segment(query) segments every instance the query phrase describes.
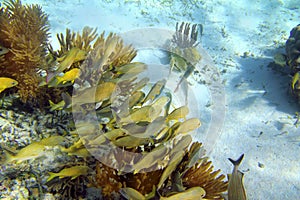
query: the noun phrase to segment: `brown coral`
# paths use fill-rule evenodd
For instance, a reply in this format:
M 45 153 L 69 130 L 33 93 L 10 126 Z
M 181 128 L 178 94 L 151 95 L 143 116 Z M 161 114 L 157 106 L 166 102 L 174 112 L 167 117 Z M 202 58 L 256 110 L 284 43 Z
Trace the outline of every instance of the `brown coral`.
M 225 175 L 218 175 L 220 172 L 220 170 L 214 171 L 213 170 L 212 162 L 207 160 L 209 159 L 202 156 L 204 155 L 196 155 L 202 152 L 204 153 L 200 143 L 196 142 L 192 144 L 190 150 L 186 153 L 182 162 L 179 167 L 179 169 L 182 173 L 182 178 L 183 186 L 189 188 L 193 187 L 198 186 L 202 187 L 206 192 L 205 199 L 223 199 L 221 194 L 227 190 L 227 183 L 228 182 L 224 181 Z
M 192 167 L 184 174 L 183 179 L 183 185 L 189 188 L 193 187 L 198 186 L 202 187 L 206 192 L 205 199 L 222 199 L 224 198 L 220 195 L 227 190 L 227 183 L 224 181 L 225 175 L 221 175 L 217 176 L 220 172 L 220 170 L 214 171 L 213 170 L 212 162 L 210 161 L 205 160 L 199 164 L 197 164 Z
M 39 76 L 37 70 L 46 64 L 45 62 L 46 48 L 48 37 L 48 32 L 49 28 L 47 16 L 38 5 L 31 5 L 25 6 L 21 4 L 21 1 L 17 0 L 4 1 L 5 8 L 1 8 L 0 13 L 0 41 L 1 45 L 9 49 L 8 53 L 2 56 L 1 60 L 3 61 L 0 66 L 1 76 L 7 76 L 16 79 L 19 83 L 17 87 L 21 98 L 23 102 L 31 100 L 37 96 L 39 80 Z
M 155 170 L 157 171 L 152 171 L 145 173 L 141 173 L 133 174 L 131 173 L 123 176 L 122 178 L 125 179 L 125 187 L 129 187 L 133 188 L 138 191 L 143 195 L 151 193 L 153 189 L 153 186 L 157 186 L 157 185 L 159 182 L 163 170 Z
M 298 68 L 297 72 L 298 70 L 299 72 L 300 60 L 300 24 L 299 24 L 291 30 L 289 39 L 286 42 L 286 47 L 285 45 L 288 60 L 288 64 L 292 67 L 292 70 L 296 70 L 297 66 Z
M 293 77 L 291 80 L 290 86 L 290 90 L 291 92 L 298 100 L 300 103 L 300 98 L 299 79 L 297 73 L 300 73 L 300 24 L 299 24 L 291 30 L 289 39 L 286 41 L 286 45 L 285 47 L 287 55 L 287 62 L 291 69 L 291 74 Z
M 116 170 L 105 165 L 97 161 L 96 168 L 96 177 L 95 175 L 96 186 L 102 188 L 102 194 L 105 198 L 110 199 L 114 193 L 118 193 L 118 191 L 122 188 L 123 184 L 122 185 L 121 179 L 117 174 L 117 170 Z

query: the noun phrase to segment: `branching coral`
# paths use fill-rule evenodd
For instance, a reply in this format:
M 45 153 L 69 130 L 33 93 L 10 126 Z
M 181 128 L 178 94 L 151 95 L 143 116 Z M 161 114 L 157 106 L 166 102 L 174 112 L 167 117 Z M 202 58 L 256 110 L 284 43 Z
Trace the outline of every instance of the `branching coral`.
M 23 6 L 19 0 L 4 1 L 5 8 L 1 8 L 0 15 L 0 41 L 1 45 L 10 50 L 8 53 L 3 55 L 1 59 L 2 61 L 0 65 L 1 76 L 7 76 L 16 79 L 19 83 L 17 87 L 21 98 L 24 102 L 35 99 L 39 90 L 38 85 L 40 80 L 37 71 L 39 68 L 43 68 L 46 64 L 45 59 L 49 27 L 47 16 L 38 5 Z

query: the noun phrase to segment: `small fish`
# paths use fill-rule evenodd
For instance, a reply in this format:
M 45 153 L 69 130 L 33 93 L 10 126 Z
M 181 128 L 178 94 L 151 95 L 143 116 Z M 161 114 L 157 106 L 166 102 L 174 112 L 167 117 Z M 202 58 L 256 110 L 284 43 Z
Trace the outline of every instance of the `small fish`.
M 32 143 L 18 151 L 19 152 L 15 155 L 11 155 L 11 154 L 7 152 L 6 154 L 6 158 L 5 162 L 6 164 L 10 163 L 15 162 L 18 164 L 24 161 L 34 159 L 43 156 L 44 154 L 45 145 L 41 144 L 37 142 L 34 142 Z
M 143 63 L 139 62 L 134 62 L 127 64 L 117 68 L 116 71 L 121 74 L 130 73 L 138 74 L 146 70 L 147 69 L 147 65 Z
M 61 171 L 57 173 L 49 172 L 49 178 L 47 179 L 47 183 L 48 182 L 56 177 L 59 177 L 61 179 L 67 177 L 72 177 L 71 180 L 72 180 L 82 175 L 86 175 L 93 170 L 87 166 L 72 166 L 74 167 L 66 168 L 62 169 Z
M 145 137 L 150 137 L 152 138 L 157 136 L 160 131 L 166 127 L 165 120 L 165 118 L 161 116 L 159 117 L 158 117 L 151 122 L 142 133 L 136 134 L 133 135 L 137 137 L 142 137 L 147 138 Z
M 157 186 L 158 188 L 162 188 L 161 187 L 168 177 L 173 173 L 177 166 L 182 160 L 184 156 L 184 151 L 179 151 L 181 152 L 177 152 L 173 157 L 172 155 L 172 161 L 171 159 L 167 166 L 164 170 L 160 178 L 160 180 Z
M 182 106 L 178 108 L 177 108 L 170 113 L 167 117 L 166 120 L 168 121 L 173 120 L 177 120 L 185 118 L 186 116 L 189 112 L 189 108 L 186 106 Z
M 91 135 L 96 133 L 100 130 L 102 129 L 102 125 L 98 123 L 88 122 L 78 122 L 80 123 L 76 123 L 76 129 L 70 132 L 70 134 L 74 135 L 78 135 L 77 134 L 82 137 L 83 136 Z
M 166 80 L 164 79 L 162 80 L 161 80 L 155 83 L 151 89 L 146 97 L 145 97 L 144 102 L 145 104 L 148 100 L 152 100 L 154 99 L 159 95 L 161 94 L 162 90 L 163 90 L 166 83 Z
M 62 72 L 66 69 L 70 67 L 73 63 L 84 60 L 86 57 L 86 53 L 85 51 L 80 49 L 76 47 L 73 47 L 66 55 L 62 57 L 57 59 L 60 63 L 58 69 L 57 68 L 56 73 L 58 73 Z
M 55 146 L 61 144 L 64 140 L 65 139 L 61 136 L 54 136 L 47 138 L 40 140 L 42 141 L 33 142 L 30 144 L 21 149 L 14 155 L 11 154 L 7 152 L 6 154 L 6 158 L 5 163 L 10 163 L 15 161 L 18 163 L 20 163 L 24 161 L 29 160 L 40 157 L 44 155 L 44 151 L 46 146 Z
M 162 96 L 160 97 L 153 102 L 152 105 L 151 105 L 154 110 L 151 114 L 151 118 L 154 119 L 158 117 L 162 112 L 164 108 L 166 108 L 167 105 L 170 100 L 169 97 L 166 96 Z
M 77 149 L 71 152 L 67 153 L 69 156 L 75 156 L 83 158 L 86 158 L 92 155 L 90 153 L 85 147 L 83 148 Z
M 79 149 L 86 147 L 84 145 L 84 141 L 81 137 L 79 140 L 74 143 L 74 144 L 67 148 L 63 147 L 64 146 L 60 147 L 60 149 L 61 151 L 67 153 L 72 153 L 78 150 Z
M 111 142 L 114 144 L 119 147 L 135 148 L 136 147 L 143 145 L 148 144 L 150 143 L 150 139 L 146 138 L 139 138 L 129 135 L 122 137 L 117 139 L 117 140 Z
M 0 77 L 0 93 L 4 90 L 8 88 L 14 87 L 14 86 L 18 85 L 18 82 L 16 80 L 6 77 Z
M 144 88 L 144 86 L 148 83 L 150 79 L 148 77 L 144 77 L 144 78 L 140 80 L 136 83 L 135 82 L 134 86 L 132 90 L 132 94 L 133 93 L 143 88 Z
M 46 146 L 53 146 L 60 145 L 66 141 L 66 138 L 62 136 L 50 136 L 50 137 L 42 139 L 42 140 L 37 143 L 39 143 Z
M 198 128 L 199 126 L 200 128 L 201 123 L 199 119 L 197 118 L 191 118 L 181 123 L 177 129 L 176 129 L 174 134 L 187 133 L 192 131 Z
M 101 102 L 105 100 L 109 99 L 115 90 L 116 86 L 116 84 L 112 82 L 104 82 L 95 87 L 88 88 L 85 90 L 80 94 L 76 96 L 73 96 L 71 102 L 74 104 L 81 104 L 92 103 Z
M 291 85 L 291 86 L 294 91 L 296 83 L 299 81 L 300 81 L 300 72 L 296 72 L 292 78 Z
M 152 119 L 152 113 L 154 112 L 154 108 L 151 106 L 144 106 L 142 107 L 137 109 L 132 113 L 126 117 L 122 117 L 120 120 L 121 123 L 128 124 L 128 123 L 144 121 L 150 122 Z
M 175 92 L 178 90 L 180 85 L 183 81 L 184 80 L 185 80 L 191 75 L 195 68 L 192 64 L 191 66 L 188 66 L 187 70 L 185 72 L 177 85 L 174 91 Z
M 57 81 L 56 85 L 57 84 L 61 84 L 59 83 L 66 84 L 64 83 L 69 82 L 74 83 L 75 79 L 76 79 L 80 76 L 81 72 L 79 68 L 75 68 L 71 69 L 72 70 L 66 72 L 63 76 L 58 76 L 56 77 Z
M 106 136 L 105 138 L 104 134 L 102 134 L 88 141 L 88 145 L 91 146 L 97 146 L 102 144 L 106 142 Z
M 1 45 L 0 46 L 0 56 L 5 54 L 9 52 L 9 49 L 6 48 Z
M 131 95 L 128 99 L 129 103 L 128 104 L 129 108 L 133 108 L 132 107 L 137 105 L 144 99 L 145 95 L 145 93 L 141 91 L 137 91 Z
M 181 192 L 180 192 L 176 194 L 172 195 L 168 197 L 160 197 L 161 200 L 202 200 L 203 198 L 206 194 L 205 190 L 201 187 L 193 187 Z
M 245 200 L 247 199 L 245 189 L 243 183 L 243 176 L 244 174 L 238 170 L 238 166 L 239 166 L 244 156 L 244 154 L 243 154 L 236 160 L 232 160 L 234 159 L 229 158 L 230 162 L 235 166 L 231 175 L 228 175 L 229 182 L 228 185 L 228 200 Z
M 109 131 L 104 134 L 105 137 L 111 141 L 115 141 L 116 139 L 120 137 L 125 136 L 126 133 L 122 130 L 120 129 L 116 129 Z

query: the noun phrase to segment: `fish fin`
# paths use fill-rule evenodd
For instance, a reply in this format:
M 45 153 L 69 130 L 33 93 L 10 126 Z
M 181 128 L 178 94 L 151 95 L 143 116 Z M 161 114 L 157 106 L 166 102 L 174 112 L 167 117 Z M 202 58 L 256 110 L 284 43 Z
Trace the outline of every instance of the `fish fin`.
M 0 88 L 0 93 L 4 90 L 6 89 L 4 88 Z
M 51 100 L 49 100 L 50 107 L 54 106 L 56 104 Z
M 79 175 L 75 176 L 74 176 L 70 179 L 72 180 L 76 179 L 78 176 Z
M 55 178 L 57 175 L 56 173 L 52 172 L 48 172 L 49 174 L 49 176 L 46 182 L 48 182 Z
M 243 160 L 244 154 L 243 154 L 236 160 L 232 160 L 234 159 L 228 158 L 228 159 L 234 166 L 238 166 L 241 162 Z

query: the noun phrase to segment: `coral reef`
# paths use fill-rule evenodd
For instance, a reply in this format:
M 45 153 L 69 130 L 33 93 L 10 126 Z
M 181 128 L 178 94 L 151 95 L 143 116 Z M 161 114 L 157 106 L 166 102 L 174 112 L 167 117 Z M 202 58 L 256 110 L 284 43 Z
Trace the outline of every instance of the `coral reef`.
M 23 102 L 31 101 L 37 97 L 40 91 L 38 86 L 40 81 L 37 71 L 41 68 L 45 68 L 46 64 L 45 58 L 47 50 L 47 44 L 49 32 L 49 25 L 47 16 L 38 5 L 22 5 L 20 0 L 4 1 L 5 9 L 3 6 L 0 11 L 0 44 L 10 51 L 1 56 L 0 72 L 0 76 L 10 77 L 18 81 L 19 83 L 17 87 L 20 97 Z
M 50 192 L 55 193 L 57 199 L 81 198 L 85 196 L 85 191 L 88 186 L 101 188 L 102 194 L 106 199 L 130 198 L 136 194 L 149 199 L 157 199 L 161 197 L 179 196 L 185 198 L 188 194 L 198 198 L 213 199 L 222 199 L 221 193 L 226 191 L 227 183 L 224 175 L 217 176 L 221 170 L 213 171 L 213 166 L 204 156 L 200 143 L 193 143 L 191 133 L 201 125 L 199 118 L 187 118 L 190 109 L 186 106 L 176 107 L 171 94 L 164 88 L 167 82 L 165 79 L 150 83 L 148 77 L 139 77 L 147 68 L 146 64 L 132 61 L 138 52 L 131 46 L 124 44 L 121 38 L 112 32 L 105 37 L 104 31 L 99 37 L 96 29 L 85 27 L 80 34 L 67 29 L 65 35 L 61 34 L 57 35 L 60 45 L 60 50 L 53 50 L 52 46 L 47 44 L 49 27 L 47 17 L 38 5 L 23 6 L 19 0 L 11 0 L 4 3 L 5 7 L 0 10 L 0 48 L 1 71 L 0 76 L 14 78 L 18 83 L 17 88 L 22 102 L 42 102 L 41 106 L 51 103 L 51 110 L 62 110 L 59 120 L 63 120 L 66 112 L 71 111 L 77 118 L 75 123 L 52 135 L 48 133 L 36 133 L 42 137 L 26 143 L 26 147 L 21 148 L 16 155 L 18 159 L 8 159 L 10 164 L 31 162 L 33 157 L 39 158 L 43 157 L 35 154 L 37 150 L 46 157 L 50 151 L 58 151 L 57 155 L 65 155 L 64 159 L 59 159 L 59 173 L 55 167 L 49 169 L 57 171 L 45 175 L 40 170 L 37 178 L 47 179 L 48 188 L 40 192 Z M 194 66 L 202 58 L 196 48 L 199 31 L 199 25 L 192 25 L 188 23 L 176 24 L 176 32 L 170 47 L 172 64 L 178 71 L 184 71 L 183 78 L 187 78 L 194 70 Z M 96 113 L 97 120 L 96 124 L 88 120 L 94 117 L 89 113 Z M 48 76 L 42 76 L 41 71 L 46 72 Z M 25 158 L 20 154 L 26 150 Z
M 286 42 L 286 47 L 285 47 L 287 55 L 288 61 L 288 65 L 292 67 L 293 70 L 299 69 L 300 61 L 300 25 L 295 26 L 290 32 L 290 35 L 287 41 Z
M 286 46 L 285 47 L 287 55 L 287 62 L 291 69 L 291 73 L 292 77 L 290 85 L 290 90 L 291 92 L 298 100 L 300 103 L 300 80 L 299 76 L 300 70 L 300 25 L 298 25 L 292 29 L 290 33 L 290 36 L 286 42 Z

